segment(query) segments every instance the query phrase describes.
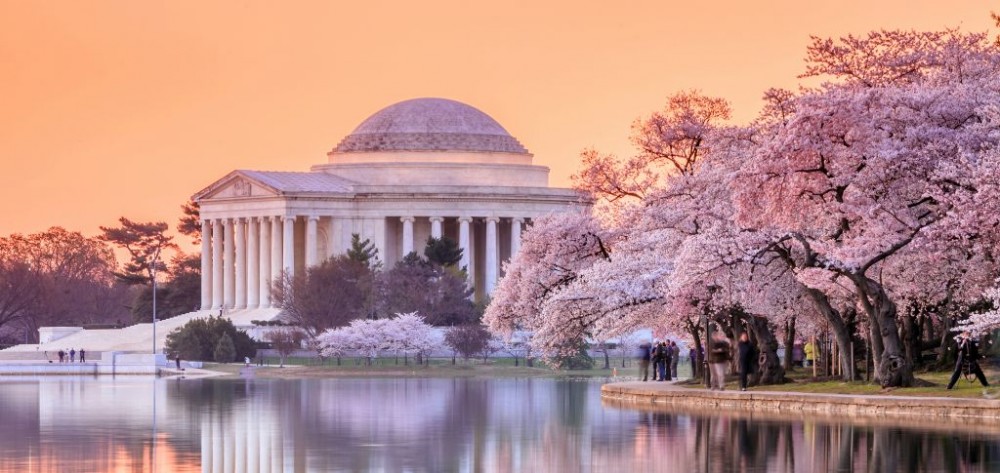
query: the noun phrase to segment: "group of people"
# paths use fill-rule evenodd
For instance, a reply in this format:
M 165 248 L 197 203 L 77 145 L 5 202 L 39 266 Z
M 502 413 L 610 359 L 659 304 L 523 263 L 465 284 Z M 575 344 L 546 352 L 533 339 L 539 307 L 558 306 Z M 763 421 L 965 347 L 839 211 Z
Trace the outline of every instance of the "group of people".
M 677 378 L 677 367 L 680 356 L 680 350 L 675 341 L 660 341 L 652 344 L 644 343 L 639 346 L 639 375 L 643 382 L 649 380 L 649 367 L 653 367 L 653 381 L 667 381 Z M 724 390 L 726 372 L 733 359 L 732 347 L 729 341 L 722 332 L 716 332 L 708 344 L 708 364 L 710 375 L 710 387 L 714 390 Z M 751 342 L 747 333 L 743 331 L 740 335 L 736 351 L 740 380 L 739 385 L 741 390 L 746 390 L 749 380 L 749 376 L 753 371 L 759 352 Z M 693 373 L 697 363 L 703 358 L 693 347 L 689 352 Z
M 60 350 L 57 352 L 58 358 L 60 363 L 68 362 L 71 363 L 76 362 L 77 351 L 73 348 L 65 350 Z M 85 350 L 81 348 L 78 353 L 79 355 L 79 363 L 86 363 L 86 355 Z
M 676 343 L 672 340 L 655 342 L 651 345 L 647 343 L 641 344 L 639 348 L 640 375 L 643 381 L 648 381 L 649 367 L 653 365 L 653 381 L 669 381 L 677 378 L 677 368 L 680 356 L 680 350 Z

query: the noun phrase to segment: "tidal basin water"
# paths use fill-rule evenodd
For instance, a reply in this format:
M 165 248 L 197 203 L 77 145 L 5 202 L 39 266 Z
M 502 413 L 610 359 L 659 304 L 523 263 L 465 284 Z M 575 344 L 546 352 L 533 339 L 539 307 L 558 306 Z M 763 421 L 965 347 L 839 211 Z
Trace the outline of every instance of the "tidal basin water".
M 934 421 L 904 425 L 869 423 L 856 419 L 789 419 L 713 411 L 641 411 L 604 403 L 599 396 L 600 380 L 515 379 L 511 378 L 404 379 L 364 378 L 317 380 L 244 380 L 50 377 L 0 380 L 0 472 L 316 472 L 341 471 L 428 472 L 709 472 L 1000 471 L 1000 426 L 943 425 Z

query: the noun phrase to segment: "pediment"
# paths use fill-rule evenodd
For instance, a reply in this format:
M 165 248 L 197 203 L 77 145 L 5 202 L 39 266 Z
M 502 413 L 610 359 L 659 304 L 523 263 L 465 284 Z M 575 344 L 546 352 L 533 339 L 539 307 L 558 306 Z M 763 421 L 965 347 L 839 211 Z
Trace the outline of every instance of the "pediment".
M 232 199 L 255 198 L 268 197 L 280 195 L 277 190 L 267 185 L 241 173 L 236 171 L 214 183 L 194 196 L 193 199 L 197 201 L 221 199 L 231 200 Z

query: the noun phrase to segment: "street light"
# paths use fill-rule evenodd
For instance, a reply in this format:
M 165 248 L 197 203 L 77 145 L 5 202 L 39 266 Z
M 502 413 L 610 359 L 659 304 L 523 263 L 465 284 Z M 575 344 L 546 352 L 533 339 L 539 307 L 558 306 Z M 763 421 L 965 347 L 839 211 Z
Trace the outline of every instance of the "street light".
M 152 291 L 152 350 L 154 367 L 156 364 L 156 333 L 157 311 L 157 281 L 156 277 L 157 265 L 160 252 L 160 248 L 158 246 L 152 258 L 151 267 Z

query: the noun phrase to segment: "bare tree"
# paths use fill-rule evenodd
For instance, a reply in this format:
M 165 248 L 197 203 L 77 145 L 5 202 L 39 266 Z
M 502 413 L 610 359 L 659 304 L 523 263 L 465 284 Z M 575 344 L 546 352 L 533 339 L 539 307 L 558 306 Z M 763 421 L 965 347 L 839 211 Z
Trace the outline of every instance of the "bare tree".
M 327 330 L 345 326 L 353 320 L 366 317 L 375 276 L 374 271 L 365 264 L 345 256 L 332 258 L 293 277 L 284 275 L 272 290 L 273 298 L 284 311 L 285 321 L 302 328 L 309 338 L 314 339 Z
M 482 352 L 487 346 L 492 336 L 486 328 L 480 324 L 470 324 L 464 325 L 456 326 L 448 330 L 445 335 L 445 344 L 462 356 L 466 360 Z
M 287 356 L 302 347 L 302 342 L 305 337 L 303 332 L 296 328 L 284 327 L 273 330 L 267 333 L 266 338 L 271 344 L 274 349 L 279 353 L 280 359 L 280 367 L 283 367 Z

